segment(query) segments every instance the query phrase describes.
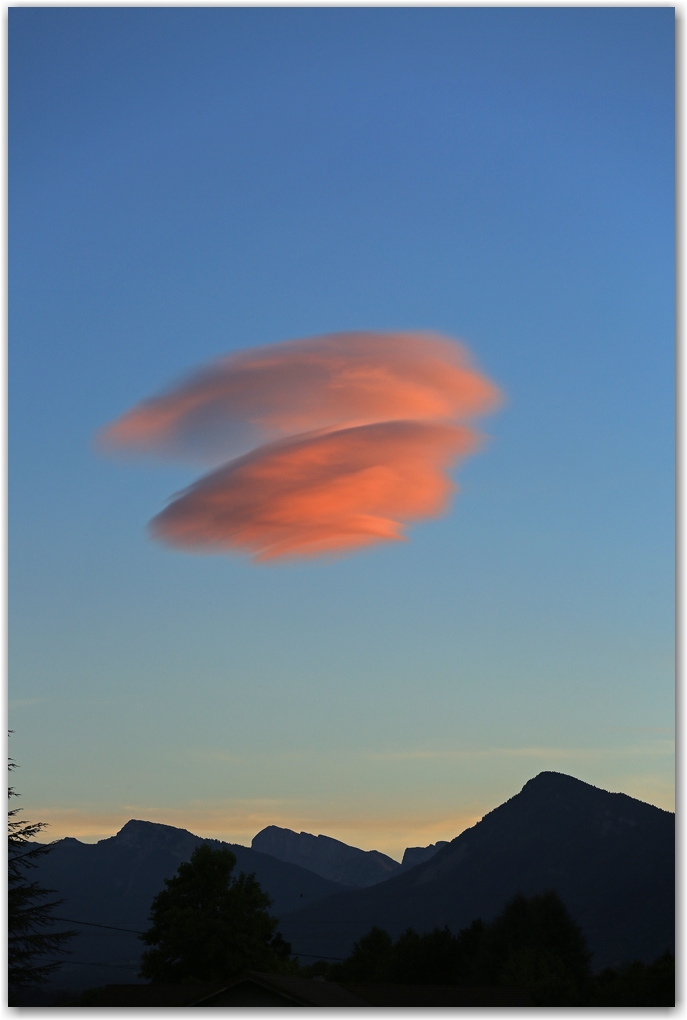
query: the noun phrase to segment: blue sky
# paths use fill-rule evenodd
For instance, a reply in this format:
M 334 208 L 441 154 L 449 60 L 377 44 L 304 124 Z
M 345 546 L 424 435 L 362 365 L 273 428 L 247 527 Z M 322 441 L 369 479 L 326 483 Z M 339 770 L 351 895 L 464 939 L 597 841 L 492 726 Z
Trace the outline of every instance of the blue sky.
M 404 846 L 449 838 L 547 767 L 672 808 L 673 665 L 674 12 L 673 8 L 14 8 L 9 11 L 10 721 L 26 815 L 48 819 L 52 835 L 109 835 L 130 817 L 151 818 L 245 843 L 266 823 L 324 833 L 399 855 Z M 287 339 L 347 329 L 433 329 L 462 339 L 508 400 L 485 424 L 490 443 L 457 472 L 461 492 L 447 517 L 412 528 L 409 544 L 382 546 L 339 561 L 256 567 L 242 559 L 181 554 L 148 542 L 144 524 L 195 474 L 177 466 L 141 465 L 104 459 L 93 450 L 93 433 L 135 403 L 219 354 Z

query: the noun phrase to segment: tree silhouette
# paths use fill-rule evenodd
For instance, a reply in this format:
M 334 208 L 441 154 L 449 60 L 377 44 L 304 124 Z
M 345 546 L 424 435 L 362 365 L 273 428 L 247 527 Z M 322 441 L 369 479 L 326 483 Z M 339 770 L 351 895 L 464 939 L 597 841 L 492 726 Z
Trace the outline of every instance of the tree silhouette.
M 143 953 L 140 977 L 173 983 L 188 982 L 222 982 L 247 969 L 268 971 L 286 969 L 291 948 L 275 930 L 279 920 L 267 914 L 272 901 L 261 889 L 253 874 L 240 873 L 238 880 L 230 878 L 237 860 L 228 849 L 215 849 L 203 844 L 195 849 L 189 862 L 180 864 L 175 877 L 165 880 L 165 888 L 153 900 L 150 917 L 152 926 L 140 939 L 153 948 Z
M 667 951 L 648 965 L 636 960 L 617 969 L 607 968 L 595 977 L 587 1004 L 597 1006 L 675 1006 L 675 960 L 673 955 Z
M 501 913 L 487 928 L 480 969 L 484 983 L 528 987 L 531 991 L 536 1005 L 542 1001 L 549 1005 L 573 1005 L 577 1003 L 590 977 L 590 954 L 581 930 L 554 891 L 527 898 L 519 894 L 509 902 Z
M 334 980 L 363 982 L 384 980 L 392 949 L 393 940 L 389 934 L 381 928 L 375 926 L 354 945 L 351 954 L 344 963 L 331 968 Z
M 54 890 L 44 889 L 37 881 L 29 881 L 26 873 L 37 866 L 40 858 L 51 850 L 53 844 L 35 844 L 36 838 L 47 825 L 42 822 L 23 822 L 15 817 L 23 809 L 15 808 L 8 811 L 8 978 L 10 1005 L 14 1002 L 19 991 L 45 982 L 53 971 L 60 966 L 61 960 L 49 960 L 50 956 L 67 952 L 66 943 L 77 933 L 72 931 L 50 932 L 43 930 L 54 923 L 52 912 L 63 900 L 44 901 Z M 9 798 L 19 796 L 11 785 L 8 790 Z M 8 765 L 10 772 L 18 766 L 11 758 Z
M 409 928 L 394 941 L 386 931 L 375 926 L 356 943 L 349 957 L 343 963 L 309 969 L 337 981 L 412 984 L 448 984 L 527 987 L 537 1005 L 579 1005 L 590 988 L 590 955 L 581 931 L 554 891 L 526 898 L 521 895 L 515 896 L 489 925 L 478 919 L 454 936 L 447 927 L 420 934 Z

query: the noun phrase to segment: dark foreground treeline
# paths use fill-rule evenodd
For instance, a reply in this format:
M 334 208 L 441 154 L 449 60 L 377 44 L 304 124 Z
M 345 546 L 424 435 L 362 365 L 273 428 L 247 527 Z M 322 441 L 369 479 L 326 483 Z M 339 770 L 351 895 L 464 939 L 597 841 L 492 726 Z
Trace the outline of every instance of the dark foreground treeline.
M 516 896 L 492 923 L 486 925 L 478 919 L 454 936 L 447 927 L 420 935 L 410 928 L 394 942 L 386 931 L 375 927 L 357 943 L 346 961 L 339 963 L 318 962 L 301 970 L 304 975 L 318 975 L 339 983 L 362 983 L 503 986 L 528 988 L 536 1005 L 674 1006 L 674 957 L 668 952 L 649 965 L 635 962 L 617 970 L 609 969 L 592 975 L 589 952 L 581 931 L 555 892 L 529 898 Z

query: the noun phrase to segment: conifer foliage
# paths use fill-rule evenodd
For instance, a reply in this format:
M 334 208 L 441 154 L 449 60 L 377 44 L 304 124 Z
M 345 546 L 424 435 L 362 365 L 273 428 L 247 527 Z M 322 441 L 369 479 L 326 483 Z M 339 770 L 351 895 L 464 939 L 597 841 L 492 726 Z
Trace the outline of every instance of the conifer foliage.
M 348 958 L 340 963 L 318 962 L 301 970 L 305 976 L 318 976 L 337 982 L 390 984 L 445 985 L 527 988 L 535 1006 L 671 1006 L 675 1004 L 675 959 L 668 950 L 649 965 L 636 960 L 617 969 L 608 968 L 594 975 L 590 966 L 591 957 L 582 932 L 554 891 L 529 897 L 516 895 L 488 925 L 477 919 L 454 936 L 447 927 L 419 934 L 410 927 L 394 941 L 386 931 L 375 926 L 357 942 Z
M 317 968 L 331 980 L 360 982 L 528 987 L 536 1005 L 578 1005 L 590 979 L 590 956 L 581 931 L 555 893 L 550 891 L 534 897 L 516 896 L 490 924 L 486 925 L 478 918 L 454 936 L 447 927 L 420 934 L 409 928 L 394 942 L 386 931 L 376 927 L 360 939 L 346 962 Z
M 45 982 L 53 971 L 60 966 L 61 960 L 51 960 L 50 957 L 68 952 L 66 945 L 76 933 L 71 931 L 53 932 L 47 931 L 54 923 L 52 911 L 64 901 L 60 900 L 45 901 L 53 891 L 42 887 L 38 882 L 30 880 L 30 871 L 37 866 L 39 859 L 51 850 L 51 844 L 36 844 L 36 839 L 47 823 L 22 821 L 15 816 L 22 810 L 14 807 L 8 811 L 8 985 L 11 1005 L 19 991 Z M 9 787 L 8 798 L 19 796 L 13 787 Z M 18 766 L 11 758 L 8 763 L 10 772 Z

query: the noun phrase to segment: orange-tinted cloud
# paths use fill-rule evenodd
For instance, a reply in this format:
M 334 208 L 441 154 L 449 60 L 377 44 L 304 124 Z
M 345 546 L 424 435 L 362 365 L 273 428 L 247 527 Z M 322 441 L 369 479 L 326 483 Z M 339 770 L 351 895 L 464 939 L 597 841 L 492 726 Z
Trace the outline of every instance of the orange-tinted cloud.
M 152 535 L 174 546 L 210 551 L 237 551 L 251 554 L 257 560 L 336 553 L 385 540 L 403 539 L 403 524 L 443 513 L 455 487 L 446 474 L 447 467 L 476 447 L 476 435 L 467 427 L 404 421 L 393 421 L 299 437 L 263 447 L 200 479 L 151 522 Z
M 163 394 L 138 405 L 103 430 L 97 439 L 102 449 L 182 457 L 222 466 L 192 485 L 151 522 L 151 535 L 172 545 L 200 551 L 240 551 L 258 560 L 339 553 L 379 541 L 403 539 L 404 524 L 443 513 L 455 488 L 446 473 L 452 464 L 475 448 L 478 438 L 467 422 L 497 406 L 501 395 L 495 386 L 474 368 L 465 349 L 450 339 L 431 333 L 357 333 L 328 334 L 229 355 Z M 251 446 L 253 451 L 228 461 Z
M 324 335 L 236 353 L 219 360 L 166 393 L 137 405 L 102 431 L 98 441 L 103 448 L 220 461 L 256 444 L 319 428 L 344 427 L 391 420 L 465 421 L 494 408 L 499 401 L 499 390 L 473 367 L 465 349 L 456 342 L 432 333 L 381 333 L 359 332 Z

